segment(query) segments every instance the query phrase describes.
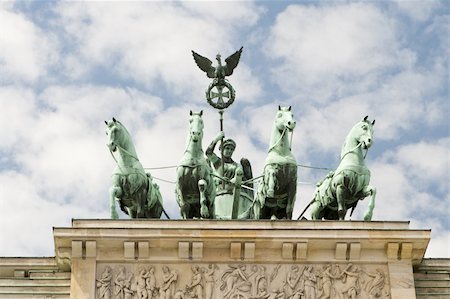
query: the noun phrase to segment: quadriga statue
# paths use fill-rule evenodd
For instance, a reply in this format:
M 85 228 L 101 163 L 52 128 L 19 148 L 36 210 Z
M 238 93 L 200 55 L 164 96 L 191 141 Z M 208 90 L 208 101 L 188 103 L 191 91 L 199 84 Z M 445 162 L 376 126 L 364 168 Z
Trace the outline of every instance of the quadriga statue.
M 291 145 L 288 137 L 288 133 L 293 131 L 296 125 L 296 122 L 291 111 L 291 107 L 279 107 L 276 115 L 272 130 L 268 155 L 265 161 L 263 179 L 258 189 L 254 204 L 254 219 L 291 219 L 296 196 L 297 180 L 297 163 L 295 158 L 291 151 Z
M 203 132 L 204 125 L 202 118 L 202 111 L 195 113 L 190 111 L 189 129 L 186 148 L 182 158 L 177 168 L 176 196 L 180 209 L 180 213 L 183 219 L 194 218 L 213 218 L 213 207 L 215 196 L 215 185 L 212 176 L 212 170 L 206 159 L 202 148 Z
M 252 190 L 253 184 L 251 180 L 253 176 L 250 162 L 247 158 L 242 158 L 239 163 L 235 162 L 232 157 L 236 147 L 236 142 L 232 139 L 225 139 L 219 148 L 222 153 L 221 158 L 213 152 L 217 143 L 225 137 L 223 130 L 214 139 L 208 147 L 206 151 L 207 158 L 215 172 L 216 176 L 216 195 L 214 205 L 214 219 L 233 219 L 233 207 L 236 203 L 235 210 L 235 218 L 240 219 L 247 219 L 251 218 L 254 195 Z M 234 202 L 236 199 L 238 202 Z
M 370 195 L 369 207 L 364 216 L 364 220 L 371 221 L 375 202 L 376 189 L 369 185 L 370 179 L 370 171 L 366 166 L 364 160 L 364 150 L 368 150 L 371 146 L 373 142 L 373 126 L 376 121 L 370 122 L 366 116 L 363 120 L 354 125 L 347 136 L 341 150 L 340 163 L 337 169 L 331 172 L 321 181 L 317 185 L 311 207 L 311 218 L 315 219 L 344 220 L 347 210 L 350 208 L 354 209 L 359 201 Z
M 105 121 L 106 125 L 106 133 L 108 137 L 108 141 L 107 145 L 113 158 L 116 163 L 116 167 L 112 175 L 112 185 L 109 191 L 110 199 L 111 219 L 117 219 L 118 217 L 115 206 L 117 201 L 120 205 L 121 210 L 130 216 L 130 218 L 160 218 L 163 211 L 168 219 L 169 218 L 163 208 L 163 203 L 160 191 L 158 185 L 154 183 L 150 174 L 145 172 L 138 158 L 129 133 L 122 123 L 113 118 L 112 121 Z

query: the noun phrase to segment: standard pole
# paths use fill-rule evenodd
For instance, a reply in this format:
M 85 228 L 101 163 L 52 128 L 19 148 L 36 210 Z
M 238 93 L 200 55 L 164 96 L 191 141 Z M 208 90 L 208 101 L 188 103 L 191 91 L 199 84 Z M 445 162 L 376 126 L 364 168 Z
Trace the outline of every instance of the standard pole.
M 224 177 L 224 157 L 223 150 L 224 150 L 223 146 L 224 138 L 222 138 L 220 147 L 221 149 L 221 176 Z M 222 109 L 220 110 L 219 111 L 220 127 L 220 131 L 223 132 L 223 118 L 224 110 Z M 222 180 L 222 188 L 225 189 L 225 182 L 226 181 Z

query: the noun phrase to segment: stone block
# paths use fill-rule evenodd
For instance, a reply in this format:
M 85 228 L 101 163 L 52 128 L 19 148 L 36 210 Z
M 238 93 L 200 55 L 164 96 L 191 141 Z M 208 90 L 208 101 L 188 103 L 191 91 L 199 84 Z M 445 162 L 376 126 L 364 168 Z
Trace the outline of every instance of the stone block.
M 398 243 L 388 243 L 387 246 L 386 255 L 387 253 L 387 258 L 390 260 L 396 260 L 398 259 L 399 245 Z
M 192 259 L 197 260 L 199 260 L 203 258 L 203 242 L 192 242 Z
M 347 250 L 348 244 L 346 243 L 336 243 L 335 255 L 335 259 L 338 260 L 346 260 L 347 256 Z
M 240 242 L 232 242 L 230 245 L 230 258 L 233 259 L 241 259 L 241 247 L 242 247 Z
M 401 259 L 411 259 L 412 257 L 412 252 L 413 244 L 411 243 L 402 243 L 401 246 Z
M 178 242 L 178 257 L 181 259 L 189 259 L 190 255 L 189 252 L 190 243 L 188 242 Z
M 22 278 L 26 277 L 26 271 L 24 270 L 14 270 L 14 277 L 18 278 Z
M 135 242 L 129 242 L 125 241 L 124 244 L 124 258 L 127 259 L 135 259 L 136 255 L 135 250 Z
M 359 243 L 350 243 L 350 247 L 349 258 L 351 260 L 358 260 L 360 259 L 361 249 L 361 244 Z
M 86 249 L 86 258 L 96 258 L 97 254 L 96 241 L 86 241 L 85 245 Z
M 141 259 L 147 259 L 149 256 L 149 242 L 138 242 L 138 258 Z
M 72 258 L 82 258 L 83 256 L 82 248 L 83 242 L 81 241 L 72 241 Z
M 244 258 L 245 260 L 254 259 L 255 257 L 255 243 L 251 242 L 245 242 L 244 247 Z
M 282 246 L 282 258 L 285 259 L 292 260 L 294 257 L 294 244 L 292 243 L 283 243 Z
M 307 258 L 308 243 L 306 242 L 301 242 L 296 244 L 297 245 L 296 252 L 296 259 L 299 260 L 306 260 Z

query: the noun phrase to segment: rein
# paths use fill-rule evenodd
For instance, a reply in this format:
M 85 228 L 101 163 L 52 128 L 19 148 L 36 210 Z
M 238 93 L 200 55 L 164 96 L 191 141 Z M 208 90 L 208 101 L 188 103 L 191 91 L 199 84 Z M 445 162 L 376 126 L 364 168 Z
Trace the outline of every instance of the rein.
M 275 148 L 281 141 L 284 135 L 287 131 L 287 127 L 285 126 L 282 132 L 280 137 L 274 145 L 273 145 L 269 148 L 269 152 Z M 291 150 L 292 142 L 293 133 L 292 132 L 289 146 L 289 150 Z
M 134 159 L 138 162 L 139 162 L 138 158 L 136 157 L 131 153 L 122 147 L 116 144 L 114 145 L 120 150 L 124 152 Z M 117 160 L 113 153 L 113 152 L 110 148 L 110 153 L 117 165 L 121 172 L 125 174 L 126 172 L 120 165 Z
M 357 146 L 352 149 L 348 151 L 343 155 L 342 155 L 341 160 L 341 162 L 343 158 L 348 154 L 354 151 L 359 148 L 362 144 L 362 142 L 358 142 Z M 368 152 L 368 148 L 363 156 L 364 160 L 365 159 Z
M 124 148 L 119 145 L 116 144 L 116 147 L 120 150 L 124 152 L 129 155 L 129 156 L 133 158 L 137 161 L 139 161 L 137 157 L 136 157 L 131 153 Z

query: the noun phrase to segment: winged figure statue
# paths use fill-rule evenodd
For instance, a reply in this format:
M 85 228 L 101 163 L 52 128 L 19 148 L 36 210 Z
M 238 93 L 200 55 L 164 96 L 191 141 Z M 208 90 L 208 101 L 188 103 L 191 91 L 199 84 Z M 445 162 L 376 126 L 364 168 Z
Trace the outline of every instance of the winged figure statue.
M 218 63 L 217 67 L 212 66 L 213 62 L 209 59 L 200 55 L 196 52 L 192 51 L 193 56 L 196 63 L 199 68 L 206 73 L 209 78 L 217 79 L 219 82 L 224 81 L 225 77 L 232 75 L 234 69 L 235 69 L 239 62 L 243 47 L 240 48 L 240 49 L 225 59 L 226 64 L 222 66 L 221 55 L 219 54 L 216 55 L 216 59 Z

